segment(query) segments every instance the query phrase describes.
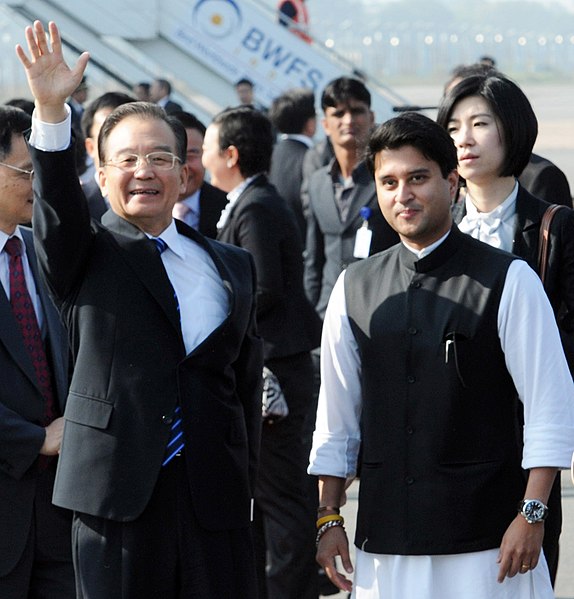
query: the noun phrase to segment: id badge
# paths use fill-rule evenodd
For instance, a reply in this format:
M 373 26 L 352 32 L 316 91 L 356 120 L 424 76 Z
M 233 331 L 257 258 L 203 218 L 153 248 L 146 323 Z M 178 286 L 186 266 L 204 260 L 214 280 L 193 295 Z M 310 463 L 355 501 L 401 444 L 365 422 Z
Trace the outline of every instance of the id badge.
M 367 258 L 369 255 L 373 231 L 367 227 L 363 226 L 357 230 L 355 240 L 353 255 L 356 258 Z

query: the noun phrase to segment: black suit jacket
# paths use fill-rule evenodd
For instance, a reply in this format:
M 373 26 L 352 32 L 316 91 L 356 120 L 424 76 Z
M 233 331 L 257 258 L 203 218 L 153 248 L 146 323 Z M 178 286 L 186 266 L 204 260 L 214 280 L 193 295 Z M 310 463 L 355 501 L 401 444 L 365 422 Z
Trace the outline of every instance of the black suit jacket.
M 168 100 L 164 107 L 163 107 L 166 113 L 169 114 L 173 114 L 177 112 L 181 112 L 183 110 L 182 106 L 178 103 L 171 100 Z
M 278 142 L 273 148 L 269 180 L 276 188 L 280 196 L 284 198 L 294 213 L 301 235 L 303 242 L 306 236 L 306 223 L 301 196 L 301 188 L 303 180 L 303 164 L 305 156 L 309 149 L 303 142 L 293 139 L 286 139 Z
M 570 209 L 557 211 L 551 226 L 549 245 L 548 265 L 546 277 L 546 290 L 554 311 L 557 315 L 564 348 L 571 370 L 574 371 L 574 344 L 572 340 L 572 332 L 574 328 L 574 211 Z M 542 218 L 549 204 L 533 196 L 520 185 L 516 201 L 516 227 L 513 242 L 512 253 L 526 260 L 533 269 L 538 272 L 539 231 Z M 458 224 L 466 214 L 465 203 L 459 202 L 453 206 L 453 220 Z
M 320 316 L 324 315 L 331 292 L 340 273 L 351 263 L 357 260 L 353 255 L 356 232 L 362 226 L 363 220 L 360 214 L 361 207 L 368 206 L 371 210 L 369 221 L 369 227 L 373 232 L 370 250 L 371 255 L 398 243 L 399 237 L 383 217 L 377 202 L 374 179 L 363 161 L 355 170 L 354 175 L 355 182 L 348 216 L 345 222 L 341 222 L 335 198 L 331 174 L 332 163 L 316 171 L 308 181 L 308 200 L 307 236 L 305 252 L 305 288 L 307 295 Z
M 224 227 L 219 231 L 218 239 L 246 249 L 253 255 L 257 273 L 257 318 L 259 330 L 264 342 L 265 359 L 284 357 L 311 350 L 320 344 L 320 321 L 305 296 L 303 288 L 303 267 L 302 246 L 292 212 L 264 175 L 260 175 L 243 192 L 233 206 Z
M 108 210 L 108 205 L 103 197 L 99 186 L 93 177 L 89 177 L 88 179 L 82 182 L 82 186 L 88 205 L 88 209 L 91 217 L 100 222 L 104 213 Z
M 201 246 L 211 256 L 228 292 L 229 312 L 225 321 L 190 354 L 186 355 L 174 293 L 158 252 L 143 232 L 111 211 L 104 214 L 103 225 L 91 220 L 73 163 L 73 148 L 60 152 L 44 152 L 30 148 L 35 171 L 34 229 L 40 266 L 70 335 L 75 364 L 65 415 L 65 427 L 54 492 L 55 505 L 113 520 L 128 521 L 137 518 L 146 506 L 156 484 L 170 431 L 171 417 L 178 400 L 182 408 L 186 465 L 199 525 L 211 531 L 249 526 L 251 501 L 258 451 L 261 415 L 261 343 L 255 332 L 255 282 L 253 262 L 247 252 L 207 239 L 183 223 L 176 221 L 177 230 Z
M 199 224 L 199 231 L 204 235 L 214 240 L 217 236 L 217 230 L 216 225 L 219 220 L 221 213 L 228 201 L 226 193 L 205 181 L 204 180 L 200 192 L 199 201 L 200 205 Z
M 565 205 L 572 208 L 572 198 L 568 181 L 564 173 L 555 165 L 551 161 L 532 153 L 529 163 L 519 178 L 519 182 L 524 188 L 534 196 L 549 203 Z
M 14 568 L 21 556 L 28 537 L 34 513 L 33 507 L 36 490 L 37 470 L 36 460 L 45 438 L 43 423 L 45 401 L 37 384 L 33 365 L 23 343 L 22 337 L 14 318 L 8 297 L 0 284 L 0 503 L 0 576 L 4 576 Z M 31 230 L 22 229 L 27 255 L 43 310 L 47 352 L 52 368 L 53 388 L 60 412 L 64 412 L 68 381 L 68 345 L 57 311 L 48 296 L 38 274 Z

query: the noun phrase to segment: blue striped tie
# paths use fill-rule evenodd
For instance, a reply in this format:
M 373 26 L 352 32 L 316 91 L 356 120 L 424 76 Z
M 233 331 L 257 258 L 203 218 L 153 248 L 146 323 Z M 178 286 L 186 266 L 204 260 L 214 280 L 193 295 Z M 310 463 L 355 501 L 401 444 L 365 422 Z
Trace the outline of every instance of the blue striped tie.
M 178 405 L 175 409 L 173 415 L 173 419 L 168 443 L 166 447 L 166 456 L 161 466 L 166 466 L 173 458 L 181 452 L 184 446 L 181 412 L 181 407 Z M 167 249 L 168 245 L 162 238 L 152 238 L 160 255 Z M 177 305 L 178 313 L 180 312 L 178 299 L 174 289 L 174 297 Z

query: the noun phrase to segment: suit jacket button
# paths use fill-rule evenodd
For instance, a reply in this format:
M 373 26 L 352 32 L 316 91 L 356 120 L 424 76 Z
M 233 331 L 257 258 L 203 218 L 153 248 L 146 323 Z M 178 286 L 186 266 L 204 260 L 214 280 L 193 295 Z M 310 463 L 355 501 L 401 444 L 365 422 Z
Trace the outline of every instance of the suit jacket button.
M 173 417 L 169 415 L 163 415 L 162 418 L 162 422 L 167 425 L 171 425 L 173 422 Z

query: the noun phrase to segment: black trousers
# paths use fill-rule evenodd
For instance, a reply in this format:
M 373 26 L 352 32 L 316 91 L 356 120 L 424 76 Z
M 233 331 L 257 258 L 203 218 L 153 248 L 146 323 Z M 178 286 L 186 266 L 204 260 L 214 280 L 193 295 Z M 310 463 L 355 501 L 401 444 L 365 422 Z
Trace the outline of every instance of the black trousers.
M 309 478 L 306 472 L 308 464 L 311 431 L 307 427 L 309 413 L 314 407 L 312 396 L 313 372 L 310 354 L 306 352 L 285 358 L 269 360 L 265 363 L 278 378 L 289 407 L 289 416 L 278 422 L 263 424 L 259 472 L 255 496 L 255 508 L 256 550 L 260 595 L 260 599 L 316 599 L 318 595 L 317 565 L 315 559 L 315 534 L 316 502 L 313 507 L 309 500 Z
M 257 599 L 257 590 L 251 529 L 245 528 L 213 532 L 203 529 L 196 520 L 186 472 L 184 455 L 172 460 L 161 472 L 150 501 L 143 513 L 135 521 L 123 523 L 78 513 L 74 513 L 73 534 L 74 564 L 76 569 L 77 599 Z
M 548 565 L 552 585 L 554 588 L 557 573 L 559 557 L 559 542 L 562 526 L 561 484 L 561 477 L 559 472 L 556 477 L 548 500 L 549 513 L 544 525 L 545 529 L 543 543 L 543 549 Z
M 55 473 L 56 460 L 53 460 L 47 468 L 41 471 L 38 477 L 31 524 L 25 549 L 16 567 L 6 576 L 0 578 L 0 599 L 75 599 L 74 573 L 72 564 L 71 535 L 72 512 L 57 507 L 52 504 L 52 497 Z

